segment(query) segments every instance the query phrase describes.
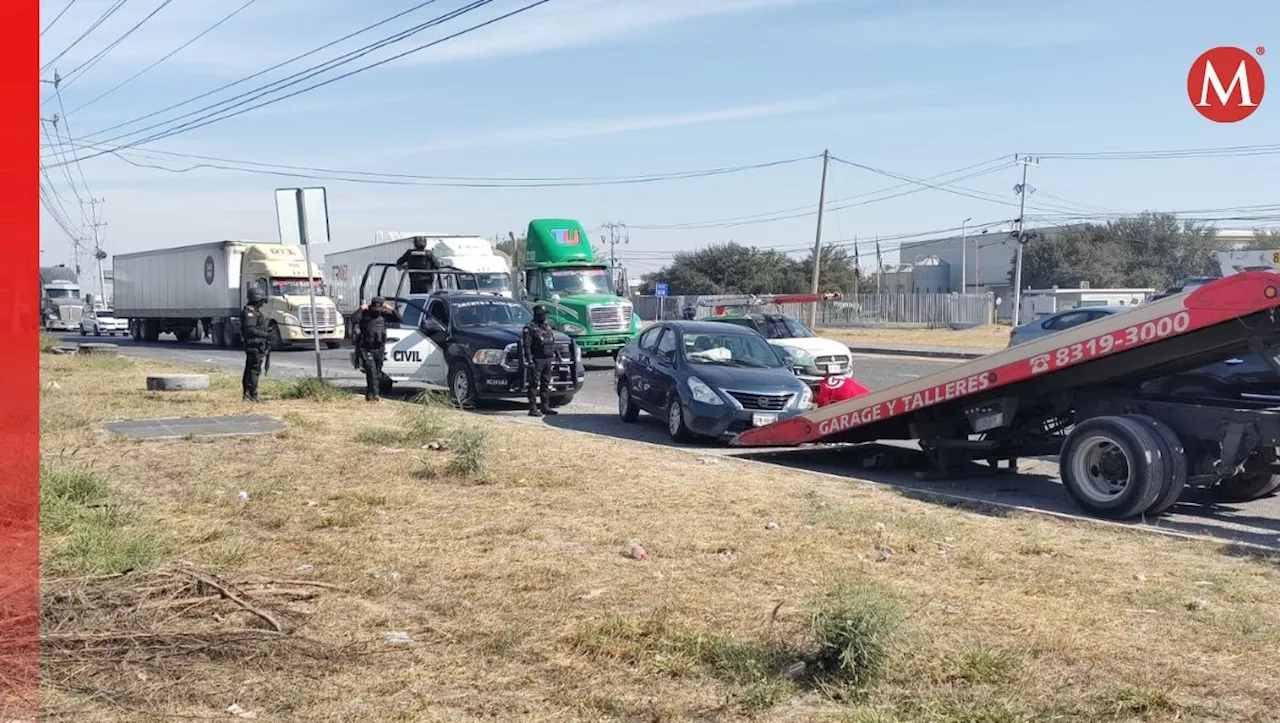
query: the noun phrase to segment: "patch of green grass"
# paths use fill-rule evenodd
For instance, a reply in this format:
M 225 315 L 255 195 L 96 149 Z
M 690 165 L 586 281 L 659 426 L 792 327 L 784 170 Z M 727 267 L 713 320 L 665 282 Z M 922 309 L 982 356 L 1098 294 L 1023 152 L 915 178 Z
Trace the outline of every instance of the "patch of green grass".
M 42 332 L 39 337 L 40 349 L 41 353 L 51 353 L 53 349 L 62 343 L 60 338 L 52 334 L 46 332 Z
M 482 478 L 488 473 L 489 433 L 486 428 L 476 425 L 468 425 L 454 430 L 449 445 L 453 454 L 446 468 L 447 473 L 454 476 L 470 479 Z
M 388 446 L 404 443 L 407 439 L 407 435 L 404 430 L 400 430 L 382 427 L 373 427 L 356 430 L 355 441 L 364 444 Z
M 81 352 L 74 356 L 76 366 L 97 371 L 120 371 L 134 367 L 134 362 L 126 357 L 114 354 L 85 353 Z
M 56 470 L 41 468 L 41 530 L 48 553 L 49 565 L 53 572 L 69 574 L 111 574 L 150 568 L 168 552 L 168 542 L 153 528 L 149 527 L 135 508 L 111 502 L 109 485 L 95 472 L 84 470 Z
M 335 386 L 327 380 L 319 378 L 308 377 L 296 381 L 282 383 L 280 390 L 280 397 L 284 399 L 307 399 L 321 401 L 330 401 L 348 396 L 346 392 Z
M 948 682 L 962 681 L 975 684 L 998 684 L 1012 680 L 1021 662 L 1017 654 L 1010 650 L 982 648 L 968 652 L 947 662 L 943 677 Z
M 1155 714 L 1171 714 L 1180 711 L 1180 705 L 1164 692 L 1140 685 L 1125 685 L 1112 693 L 1104 703 L 1105 712 L 1116 719 L 1127 719 Z
M 891 661 L 893 646 L 903 619 L 901 610 L 895 601 L 885 593 L 868 585 L 839 585 L 816 606 L 811 618 L 810 631 L 815 648 L 809 656 L 809 676 L 819 687 L 860 691 L 871 688 L 884 677 Z
M 401 428 L 376 427 L 362 428 L 356 432 L 355 439 L 360 443 L 385 446 L 404 445 L 423 445 L 433 442 L 445 442 L 450 435 L 451 427 L 447 418 L 446 407 L 436 402 L 428 402 L 412 409 L 405 418 L 405 426 Z

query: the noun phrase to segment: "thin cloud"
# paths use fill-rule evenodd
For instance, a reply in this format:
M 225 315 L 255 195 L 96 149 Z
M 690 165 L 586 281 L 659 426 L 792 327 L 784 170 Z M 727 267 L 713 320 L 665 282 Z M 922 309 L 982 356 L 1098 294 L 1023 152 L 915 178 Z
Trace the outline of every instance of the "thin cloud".
M 924 49 L 940 49 L 970 47 L 1035 47 L 1091 43 L 1116 38 L 1116 29 L 1096 22 L 1073 21 L 1066 19 L 1037 19 L 1015 20 L 976 16 L 971 13 L 932 13 L 909 12 L 878 18 L 839 24 L 832 29 L 842 42 L 860 49 L 896 47 L 912 47 Z

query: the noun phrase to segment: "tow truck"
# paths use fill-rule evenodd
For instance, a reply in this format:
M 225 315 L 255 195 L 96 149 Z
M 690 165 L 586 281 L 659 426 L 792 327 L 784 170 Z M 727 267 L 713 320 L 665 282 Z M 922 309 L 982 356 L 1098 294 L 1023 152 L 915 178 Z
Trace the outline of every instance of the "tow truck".
M 431 389 L 447 390 L 455 405 L 470 409 L 483 400 L 513 398 L 525 395 L 526 382 L 520 347 L 522 326 L 533 317 L 523 305 L 499 291 L 475 291 L 474 279 L 459 279 L 473 274 L 454 269 L 429 271 L 403 270 L 390 263 L 372 263 L 366 268 L 359 289 L 361 305 L 378 296 L 392 303 L 402 323 L 388 327 L 380 389 L 386 395 L 396 383 L 413 382 Z M 552 374 L 550 403 L 554 408 L 570 403 L 586 378 L 580 350 L 571 338 L 557 331 Z M 414 277 L 429 276 L 428 293 L 404 294 Z M 357 343 L 350 357 L 354 369 L 365 371 L 358 351 L 358 329 L 353 329 Z
M 1114 520 L 1159 515 L 1175 505 L 1188 486 L 1210 487 L 1233 499 L 1255 499 L 1280 488 L 1280 405 L 1262 399 L 1174 396 L 1150 392 L 1151 382 L 1250 352 L 1260 354 L 1280 372 L 1280 272 L 1249 271 L 1215 280 L 1117 315 L 1112 315 L 865 396 L 819 408 L 790 419 L 743 432 L 730 442 L 741 447 L 792 447 L 818 443 L 862 443 L 880 440 L 917 440 L 932 469 L 925 475 L 945 480 L 978 460 L 1016 474 L 1018 457 L 1058 456 L 1061 482 L 1075 504 L 1089 514 Z

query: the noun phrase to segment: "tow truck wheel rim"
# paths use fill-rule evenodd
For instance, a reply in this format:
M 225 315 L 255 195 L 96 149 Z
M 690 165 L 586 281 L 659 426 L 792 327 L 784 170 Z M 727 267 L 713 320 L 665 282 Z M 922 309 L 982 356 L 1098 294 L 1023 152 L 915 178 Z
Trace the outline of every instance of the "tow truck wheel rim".
M 1127 450 L 1110 438 L 1101 435 L 1087 437 L 1078 447 L 1072 461 L 1074 475 L 1080 484 L 1080 492 L 1094 502 L 1103 504 L 1112 502 L 1124 494 L 1126 487 L 1133 482 L 1134 466 Z M 1123 464 L 1123 469 L 1117 469 L 1116 464 Z

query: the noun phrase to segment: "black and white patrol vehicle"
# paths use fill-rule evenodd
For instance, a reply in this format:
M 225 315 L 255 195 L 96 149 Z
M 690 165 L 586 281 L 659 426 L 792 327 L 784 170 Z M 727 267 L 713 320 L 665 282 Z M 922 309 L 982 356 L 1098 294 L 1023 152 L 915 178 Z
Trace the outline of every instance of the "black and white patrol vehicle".
M 384 297 L 400 316 L 401 324 L 388 326 L 381 389 L 384 394 L 399 382 L 446 390 L 457 405 L 468 408 L 482 401 L 525 397 L 526 391 L 525 369 L 522 360 L 521 339 L 523 326 L 532 320 L 532 314 L 524 305 L 500 294 L 457 289 L 454 283 L 439 283 L 437 289 L 426 294 L 388 295 Z M 581 352 L 569 336 L 556 331 L 556 358 L 552 366 L 551 405 L 558 407 L 570 403 L 586 378 Z M 363 373 L 361 357 L 353 351 L 352 366 Z M 386 274 L 376 287 L 385 287 Z M 443 276 L 450 272 L 424 272 Z M 362 299 L 368 286 L 362 283 Z M 397 282 L 396 292 L 404 286 Z

